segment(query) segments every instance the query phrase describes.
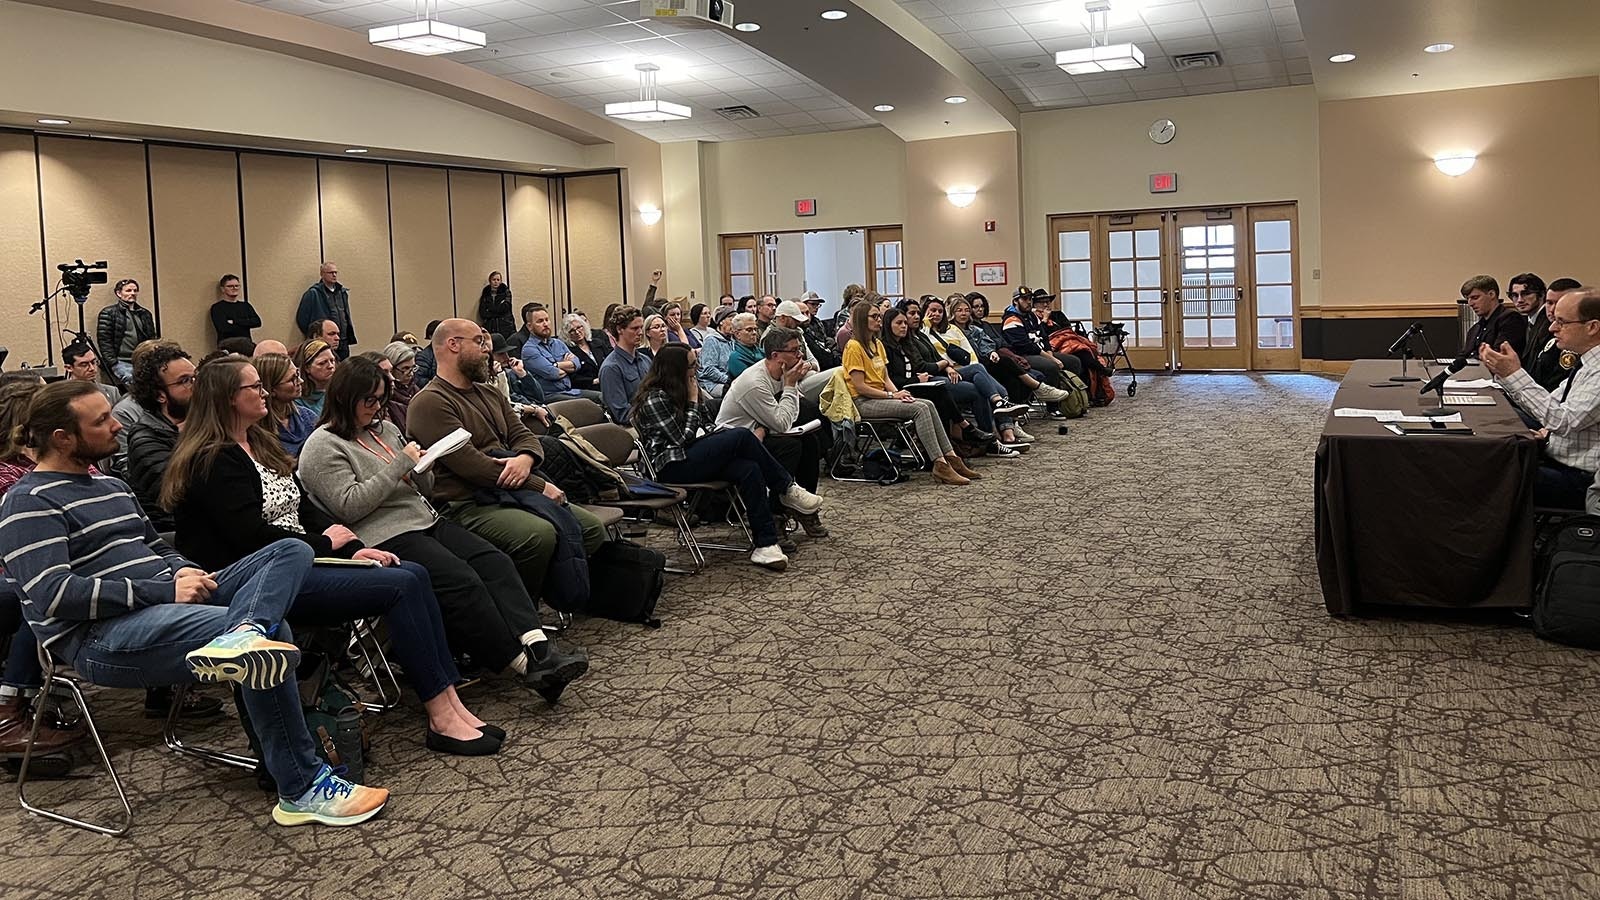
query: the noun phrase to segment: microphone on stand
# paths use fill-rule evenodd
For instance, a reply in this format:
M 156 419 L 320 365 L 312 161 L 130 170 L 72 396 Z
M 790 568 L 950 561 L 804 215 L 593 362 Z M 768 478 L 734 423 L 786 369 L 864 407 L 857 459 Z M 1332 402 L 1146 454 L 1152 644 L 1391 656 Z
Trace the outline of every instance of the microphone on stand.
M 1440 404 L 1437 408 L 1425 408 L 1420 411 L 1421 415 L 1433 417 L 1452 415 L 1459 410 L 1443 406 L 1444 394 L 1444 386 L 1448 378 L 1466 367 L 1468 362 L 1464 356 L 1459 356 L 1450 363 L 1448 367 L 1433 377 L 1419 392 L 1419 397 L 1435 391 L 1439 394 Z
M 1413 322 L 1391 346 L 1387 349 L 1387 355 L 1392 355 L 1402 350 L 1406 345 L 1410 338 L 1420 333 L 1422 329 L 1421 322 Z

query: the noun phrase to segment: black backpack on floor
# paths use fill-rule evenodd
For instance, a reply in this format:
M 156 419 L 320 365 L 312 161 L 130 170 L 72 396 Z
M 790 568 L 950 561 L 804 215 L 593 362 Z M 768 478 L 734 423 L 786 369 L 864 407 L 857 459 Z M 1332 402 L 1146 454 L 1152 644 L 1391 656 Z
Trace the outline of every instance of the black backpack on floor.
M 1542 578 L 1535 595 L 1532 622 L 1535 634 L 1546 639 L 1575 646 L 1600 649 L 1600 517 L 1582 515 L 1569 518 L 1560 524 L 1541 555 Z
M 659 552 L 627 540 L 613 540 L 601 545 L 590 559 L 590 600 L 581 613 L 633 624 L 641 624 L 651 628 L 660 628 L 661 622 L 655 615 L 655 608 L 664 587 L 666 558 Z

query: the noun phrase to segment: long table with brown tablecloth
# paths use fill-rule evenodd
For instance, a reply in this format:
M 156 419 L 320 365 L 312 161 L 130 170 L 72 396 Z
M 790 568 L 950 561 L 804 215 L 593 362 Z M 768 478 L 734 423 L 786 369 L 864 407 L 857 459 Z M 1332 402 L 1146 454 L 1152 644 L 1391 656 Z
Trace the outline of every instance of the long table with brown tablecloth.
M 1396 434 L 1376 419 L 1337 417 L 1333 411 L 1342 408 L 1397 410 L 1412 416 L 1437 403 L 1437 393 L 1420 398 L 1418 382 L 1378 388 L 1400 373 L 1399 361 L 1363 360 L 1353 363 L 1336 394 L 1320 440 L 1315 463 L 1315 547 L 1325 603 L 1330 615 L 1346 615 L 1380 611 L 1382 607 L 1523 607 L 1531 604 L 1534 536 L 1532 485 L 1542 446 L 1498 388 L 1452 391 L 1493 397 L 1495 405 L 1458 407 L 1472 435 Z M 1484 367 L 1475 364 L 1453 377 L 1458 380 L 1490 377 Z

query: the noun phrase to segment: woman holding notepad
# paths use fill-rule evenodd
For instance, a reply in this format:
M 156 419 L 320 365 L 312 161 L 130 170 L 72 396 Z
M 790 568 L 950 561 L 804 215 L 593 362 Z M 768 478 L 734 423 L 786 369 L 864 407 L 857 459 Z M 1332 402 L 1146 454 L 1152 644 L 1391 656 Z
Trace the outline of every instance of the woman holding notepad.
M 185 556 L 210 570 L 219 570 L 280 539 L 291 538 L 310 544 L 317 556 L 369 561 L 371 568 L 314 565 L 287 616 L 290 625 L 318 627 L 337 626 L 354 620 L 383 616 L 394 653 L 429 715 L 426 744 L 430 750 L 458 755 L 486 755 L 497 751 L 504 733 L 485 724 L 464 707 L 453 686 L 460 677 L 453 662 L 426 569 L 412 562 L 403 562 L 392 552 L 364 546 L 348 527 L 318 523 L 309 532 L 304 523 L 313 519 L 294 477 L 294 463 L 267 425 L 269 389 L 249 360 L 229 357 L 200 366 L 188 416 L 163 478 L 161 503 L 175 514 L 177 546 Z

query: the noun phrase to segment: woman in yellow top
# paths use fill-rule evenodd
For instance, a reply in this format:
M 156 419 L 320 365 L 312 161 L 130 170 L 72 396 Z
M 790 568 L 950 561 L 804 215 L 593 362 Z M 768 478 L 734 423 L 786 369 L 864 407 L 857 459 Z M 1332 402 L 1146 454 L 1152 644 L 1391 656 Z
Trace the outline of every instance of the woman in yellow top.
M 856 305 L 851 312 L 852 334 L 843 351 L 842 365 L 860 417 L 864 419 L 886 419 L 912 422 L 923 446 L 933 460 L 933 476 L 941 483 L 966 485 L 979 474 L 968 468 L 953 448 L 932 401 L 912 397 L 906 390 L 896 390 L 887 375 L 885 349 L 879 337 L 882 314 L 873 304 L 863 302 Z

